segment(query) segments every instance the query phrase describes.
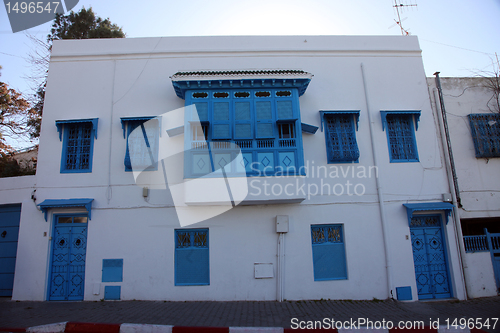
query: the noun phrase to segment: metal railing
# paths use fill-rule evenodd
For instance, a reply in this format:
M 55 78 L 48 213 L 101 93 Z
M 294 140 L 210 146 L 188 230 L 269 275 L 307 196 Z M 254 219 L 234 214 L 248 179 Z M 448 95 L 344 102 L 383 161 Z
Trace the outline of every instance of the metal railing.
M 463 236 L 464 242 L 464 244 L 466 252 L 482 252 L 489 251 L 487 239 L 487 235 L 480 235 L 478 236 Z

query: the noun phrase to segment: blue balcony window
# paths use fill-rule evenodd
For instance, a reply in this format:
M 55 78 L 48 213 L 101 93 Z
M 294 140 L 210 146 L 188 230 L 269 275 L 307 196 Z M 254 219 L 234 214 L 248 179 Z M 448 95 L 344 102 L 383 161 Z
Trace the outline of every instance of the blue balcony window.
M 500 157 L 500 114 L 488 113 L 490 114 L 469 114 L 469 119 L 472 137 L 474 144 L 476 158 L 483 158 Z
M 221 169 L 228 175 L 246 175 L 250 176 L 267 175 L 294 175 L 303 173 L 303 156 L 301 130 L 298 96 L 299 92 L 296 88 L 278 89 L 263 89 L 189 90 L 185 93 L 186 105 L 193 105 L 197 108 L 188 108 L 185 115 L 188 133 L 185 137 L 188 152 L 185 156 L 185 178 L 192 178 L 204 176 Z M 235 156 L 241 151 L 241 159 Z

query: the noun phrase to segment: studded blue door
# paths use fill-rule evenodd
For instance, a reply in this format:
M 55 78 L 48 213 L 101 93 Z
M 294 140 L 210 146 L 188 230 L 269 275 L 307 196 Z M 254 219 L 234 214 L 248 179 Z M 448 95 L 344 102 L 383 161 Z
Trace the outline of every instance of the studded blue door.
M 426 299 L 447 298 L 451 297 L 450 287 L 449 283 L 447 262 L 445 246 L 442 235 L 442 228 L 440 216 L 417 216 L 412 218 L 410 226 L 413 251 L 414 266 L 419 299 Z
M 52 247 L 51 268 L 49 288 L 49 300 L 57 300 L 72 301 L 83 300 L 84 294 L 85 268 L 85 264 L 87 237 L 87 216 L 56 216 L 55 219 L 54 233 L 52 239 Z

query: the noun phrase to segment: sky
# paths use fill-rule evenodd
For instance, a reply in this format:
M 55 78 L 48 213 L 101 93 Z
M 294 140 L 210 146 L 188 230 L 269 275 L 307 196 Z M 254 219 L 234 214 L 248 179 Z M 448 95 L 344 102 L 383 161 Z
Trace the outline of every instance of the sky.
M 97 16 L 109 19 L 122 28 L 128 38 L 169 36 L 260 35 L 401 35 L 401 30 L 395 23 L 398 14 L 394 8 L 395 0 L 249 0 L 190 0 L 186 1 L 158 0 L 141 1 L 123 0 L 118 1 L 106 0 L 95 1 L 81 0 L 73 10 L 92 7 Z M 399 3 L 416 6 L 403 7 L 400 15 L 403 27 L 412 35 L 418 36 L 427 77 L 439 70 L 441 77 L 461 77 L 474 76 L 478 71 L 489 72 L 498 69 L 496 53 L 500 53 L 500 0 L 396 0 Z M 32 66 L 25 60 L 34 47 L 25 32 L 44 40 L 50 31 L 51 22 L 30 29 L 24 32 L 12 33 L 5 6 L 0 9 L 0 81 L 6 82 L 9 86 L 26 95 L 34 93 L 33 85 L 25 78 L 33 74 Z

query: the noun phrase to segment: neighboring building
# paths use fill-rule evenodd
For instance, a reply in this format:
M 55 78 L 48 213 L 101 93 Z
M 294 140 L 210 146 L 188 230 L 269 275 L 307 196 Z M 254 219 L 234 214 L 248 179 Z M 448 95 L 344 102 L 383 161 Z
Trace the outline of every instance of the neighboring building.
M 500 115 L 494 92 L 490 87 L 495 78 L 440 78 L 445 109 L 457 181 L 457 204 L 464 241 L 465 274 L 468 294 L 471 298 L 497 295 L 500 290 L 500 145 Z M 429 89 L 433 108 L 441 113 L 441 109 L 437 85 L 434 78 L 428 78 Z M 450 175 L 454 174 L 450 167 Z
M 15 151 L 13 157 L 19 164 L 21 168 L 26 169 L 31 169 L 35 170 L 36 169 L 36 165 L 38 152 L 38 145 L 33 146 L 25 148 Z
M 466 297 L 458 245 L 459 240 L 450 202 L 443 202 L 450 192 L 435 115 L 431 108 L 417 37 L 288 36 L 284 37 L 192 37 L 54 41 L 47 84 L 36 177 L 19 198 L 9 194 L 14 190 L 0 192 L 0 204 L 22 203 L 13 296 L 17 300 L 271 300 L 396 298 L 402 300 Z M 15 184 L 1 183 L 4 189 Z

